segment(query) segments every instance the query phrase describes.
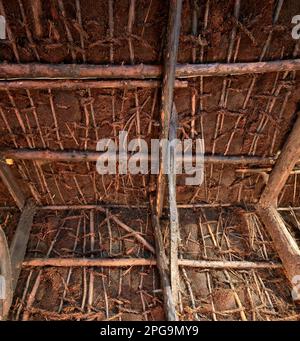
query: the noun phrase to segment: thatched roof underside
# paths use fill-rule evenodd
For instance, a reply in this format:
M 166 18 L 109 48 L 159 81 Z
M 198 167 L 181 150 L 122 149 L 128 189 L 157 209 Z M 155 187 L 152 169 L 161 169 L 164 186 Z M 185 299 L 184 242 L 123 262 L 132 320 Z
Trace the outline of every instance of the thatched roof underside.
M 104 212 L 91 209 L 67 210 L 38 210 L 31 231 L 25 259 L 42 258 L 151 258 L 151 252 L 111 217 L 115 217 L 136 231 L 151 245 L 155 244 L 148 199 L 154 190 L 149 175 L 118 175 L 100 176 L 96 171 L 95 162 L 34 161 L 16 159 L 9 167 L 27 197 L 33 197 L 39 206 L 68 205 L 102 205 Z M 81 64 L 135 65 L 140 64 L 162 65 L 169 9 L 165 1 L 128 0 L 102 1 L 59 0 L 42 2 L 40 22 L 33 12 L 30 0 L 0 0 L 0 14 L 5 15 L 9 29 L 7 40 L 0 42 L 0 59 L 2 63 Z M 149 140 L 160 136 L 161 87 L 120 87 L 114 88 L 84 88 L 73 90 L 41 88 L 0 89 L 0 149 L 34 149 L 95 151 L 98 138 L 117 138 L 119 131 L 128 130 L 130 138 L 142 137 Z M 177 138 L 205 138 L 205 155 L 277 157 L 294 123 L 300 98 L 299 71 L 186 78 L 184 87 L 174 87 L 174 101 L 178 114 Z M 181 241 L 179 247 L 179 257 L 191 260 L 269 262 L 280 262 L 279 258 L 265 229 L 252 208 L 258 201 L 273 166 L 205 163 L 205 182 L 200 186 L 186 186 L 183 177 L 178 176 L 176 185 Z M 24 266 L 19 280 L 10 314 L 10 319 L 75 320 L 157 320 L 165 318 L 159 276 L 155 266 L 119 267 L 42 267 L 28 268 Z M 299 42 L 291 37 L 291 16 L 300 13 L 300 1 L 286 0 L 280 8 L 280 1 L 242 1 L 236 16 L 236 1 L 198 0 L 183 0 L 178 55 L 178 64 L 229 63 L 271 61 L 300 58 Z M 291 298 L 289 286 L 281 268 L 237 270 L 180 267 L 180 281 L 179 320 L 262 320 L 299 319 L 299 310 Z M 15 208 L 15 203 L 4 184 L 0 181 L 1 225 L 11 242 L 20 214 Z M 296 170 L 289 177 L 278 199 L 278 207 L 300 207 L 300 179 Z M 292 209 L 281 212 L 296 242 L 300 245 L 298 214 Z M 161 218 L 165 249 L 169 253 L 168 201 L 165 199 L 165 210 Z

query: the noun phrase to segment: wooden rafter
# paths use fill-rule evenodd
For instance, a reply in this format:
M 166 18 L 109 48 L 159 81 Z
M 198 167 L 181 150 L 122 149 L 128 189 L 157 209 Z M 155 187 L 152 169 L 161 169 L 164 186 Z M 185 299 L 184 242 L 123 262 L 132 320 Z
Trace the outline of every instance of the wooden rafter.
M 281 260 L 288 279 L 292 281 L 295 276 L 300 274 L 300 251 L 298 246 L 296 242 L 288 230 L 284 223 L 283 219 L 274 206 L 272 206 L 265 208 L 259 207 L 257 211 L 270 236 L 271 236 L 274 246 Z
M 24 89 L 36 90 L 43 89 L 75 90 L 86 89 L 84 88 L 95 89 L 115 89 L 124 88 L 128 89 L 145 88 L 157 88 L 161 87 L 161 82 L 158 80 L 150 80 L 152 79 L 144 80 L 132 80 L 128 79 L 122 80 L 82 80 L 72 79 L 74 80 L 67 79 L 63 80 L 61 79 L 53 80 L 55 79 L 41 80 L 33 79 L 35 80 L 14 80 L 0 81 L 0 90 L 11 89 L 11 90 Z M 175 80 L 174 88 L 188 88 L 188 82 L 181 80 Z
M 160 115 L 161 115 L 161 134 L 160 138 L 168 140 L 171 114 L 173 105 L 174 86 L 175 78 L 175 71 L 176 67 L 178 50 L 181 20 L 182 0 L 171 0 L 169 6 L 169 15 L 167 35 L 167 39 L 164 57 L 163 86 L 162 84 L 162 99 Z M 160 156 L 160 167 L 157 184 L 156 211 L 158 218 L 160 218 L 164 201 L 164 196 L 166 183 L 166 179 L 164 165 L 162 161 L 162 155 L 168 155 L 163 149 Z M 163 148 L 167 148 L 166 144 Z
M 6 238 L 4 231 L 0 227 L 0 270 L 1 280 L 6 282 L 0 284 L 4 286 L 4 297 L 0 297 L 0 321 L 6 319 L 12 302 L 13 297 L 12 280 L 12 275 L 11 262 L 9 250 Z M 3 294 L 2 289 L 1 292 Z
M 296 163 L 299 159 L 300 155 L 300 117 L 297 113 L 297 118 L 292 130 L 285 143 L 271 173 L 267 184 L 261 196 L 259 203 L 260 207 L 267 207 L 271 205 L 277 205 L 277 199 Z
M 26 251 L 33 220 L 33 218 L 36 212 L 36 206 L 32 200 L 28 200 L 25 205 L 20 218 L 14 237 L 10 246 L 10 250 L 12 269 L 12 276 L 13 290 L 15 290 L 19 276 Z
M 30 149 L 22 148 L 16 149 L 7 148 L 3 149 L 0 149 L 0 157 L 13 159 L 16 160 L 29 160 L 38 161 L 36 160 L 54 162 L 58 161 L 71 162 L 94 162 L 104 153 L 95 151 L 71 150 L 65 150 L 61 151 L 57 150 L 52 150 Z M 254 156 L 234 155 L 228 156 L 207 154 L 203 156 L 206 163 L 225 164 L 247 165 L 251 164 L 256 165 L 272 165 L 277 159 L 273 157 L 260 157 Z M 150 156 L 146 154 L 142 156 L 149 160 L 150 160 Z M 128 158 L 132 155 L 128 154 Z
M 154 230 L 156 251 L 156 262 L 159 273 L 161 286 L 163 294 L 163 300 L 165 314 L 168 321 L 176 321 L 177 319 L 176 308 L 174 302 L 173 297 L 170 280 L 170 276 L 169 263 L 166 256 L 162 233 L 161 230 L 160 222 L 158 217 L 155 213 L 153 208 L 152 219 L 152 225 Z
M 25 202 L 25 196 L 11 171 L 11 170 L 6 163 L 2 160 L 0 160 L 0 176 L 3 182 L 12 196 L 18 207 L 21 211 L 23 209 Z
M 20 64 L 6 64 L 0 64 L 0 79 L 8 80 L 9 79 L 89 79 L 150 79 L 161 78 L 163 74 L 163 70 L 162 66 L 156 65 L 147 65 L 143 64 L 131 65 L 93 65 L 65 64 L 40 64 L 36 63 Z M 300 70 L 300 59 L 291 59 L 287 60 L 283 60 L 259 62 L 233 63 L 186 64 L 175 64 L 175 78 L 190 78 L 203 76 L 207 77 L 212 76 L 239 75 L 248 74 L 255 74 L 273 72 L 287 72 Z
M 170 142 L 169 153 L 169 163 L 168 182 L 168 186 L 169 194 L 168 198 L 170 214 L 170 275 L 173 298 L 175 306 L 177 305 L 179 289 L 180 287 L 180 281 L 178 263 L 178 250 L 180 234 L 179 233 L 179 218 L 177 206 L 176 193 L 176 146 Z M 169 137 L 169 142 L 174 141 L 177 137 L 177 114 L 175 104 L 173 105 L 170 122 Z
M 172 112 L 175 77 L 175 71 L 177 59 L 181 20 L 182 0 L 171 0 L 169 3 L 169 12 L 168 25 L 166 39 L 167 38 L 164 56 L 164 64 L 162 90 L 161 110 L 160 113 L 161 126 L 160 139 L 164 139 L 168 140 L 169 134 L 171 114 Z M 160 155 L 160 162 L 159 173 L 157 178 L 156 193 L 156 198 L 150 196 L 150 202 L 152 210 L 152 224 L 154 229 L 156 249 L 157 264 L 159 271 L 164 300 L 164 309 L 167 320 L 174 321 L 178 319 L 176 311 L 176 304 L 174 298 L 177 294 L 172 291 L 171 282 L 171 274 L 166 255 L 163 240 L 160 223 L 160 218 L 164 202 L 164 198 L 166 182 L 165 167 L 162 156 L 168 155 L 167 150 L 167 144 L 163 144 Z M 176 268 L 178 268 L 177 261 Z
M 22 262 L 24 267 L 42 267 L 46 266 L 65 267 L 81 267 L 85 266 L 102 267 L 120 267 L 143 266 L 157 266 L 157 260 L 152 258 L 33 258 L 31 259 L 26 259 Z M 178 262 L 179 266 L 192 268 L 213 269 L 279 269 L 283 267 L 280 263 L 264 262 L 238 261 L 213 261 L 201 260 L 179 259 Z
M 298 113 L 297 118 L 292 130 L 288 137 L 276 162 L 265 187 L 263 191 L 257 207 L 257 211 L 261 219 L 272 239 L 275 248 L 282 261 L 285 271 L 289 280 L 292 281 L 294 277 L 300 273 L 300 249 L 292 236 L 286 227 L 282 218 L 276 209 L 278 197 L 281 191 L 286 183 L 289 176 L 300 156 L 300 118 Z

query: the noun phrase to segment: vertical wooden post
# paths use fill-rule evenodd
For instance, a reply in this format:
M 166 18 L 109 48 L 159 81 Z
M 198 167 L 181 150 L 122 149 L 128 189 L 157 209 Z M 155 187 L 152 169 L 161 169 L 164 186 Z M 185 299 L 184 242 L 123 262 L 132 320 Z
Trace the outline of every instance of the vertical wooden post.
M 169 0 L 169 14 L 167 34 L 167 40 L 164 57 L 164 65 L 162 91 L 161 116 L 161 131 L 160 138 L 168 140 L 169 134 L 171 113 L 173 105 L 173 97 L 175 77 L 175 71 L 177 60 L 181 20 L 182 0 Z M 157 265 L 159 271 L 164 300 L 164 308 L 167 320 L 172 321 L 177 321 L 176 308 L 170 282 L 170 271 L 164 247 L 160 223 L 160 219 L 162 212 L 164 202 L 166 182 L 166 176 L 165 163 L 162 157 L 168 155 L 168 146 L 165 142 L 161 148 L 160 159 L 160 167 L 157 182 L 155 203 L 152 195 L 150 195 L 150 203 L 152 210 L 152 224 L 154 229 L 156 248 Z M 179 249 L 173 243 L 172 252 L 174 248 Z
M 169 15 L 167 35 L 167 43 L 164 58 L 164 72 L 162 90 L 161 117 L 161 138 L 168 139 L 171 113 L 173 102 L 173 97 L 175 77 L 175 71 L 176 67 L 178 50 L 180 30 L 181 20 L 182 0 L 170 0 Z M 160 156 L 160 168 L 157 185 L 156 213 L 159 219 L 163 208 L 165 194 L 166 180 L 164 168 L 164 164 L 162 161 L 162 156 L 167 154 L 162 152 Z
M 152 225 L 154 230 L 156 251 L 157 266 L 159 273 L 161 286 L 163 294 L 163 301 L 165 314 L 167 321 L 176 321 L 178 320 L 176 312 L 176 308 L 174 303 L 170 281 L 170 273 L 167 259 L 164 247 L 163 239 L 159 219 L 155 213 L 152 207 Z
M 169 140 L 170 144 L 169 149 L 169 165 L 168 180 L 169 198 L 170 220 L 170 273 L 171 285 L 174 303 L 176 308 L 178 299 L 178 294 L 180 283 L 178 260 L 179 229 L 179 222 L 177 206 L 176 195 L 176 145 L 174 142 L 177 136 L 177 113 L 174 103 L 173 106 L 170 123 Z

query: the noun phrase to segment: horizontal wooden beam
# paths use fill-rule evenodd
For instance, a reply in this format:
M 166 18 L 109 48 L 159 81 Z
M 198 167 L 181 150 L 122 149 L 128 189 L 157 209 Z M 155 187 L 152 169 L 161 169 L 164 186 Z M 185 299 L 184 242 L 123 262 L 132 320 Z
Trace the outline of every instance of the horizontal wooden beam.
M 156 65 L 146 65 L 142 64 L 132 65 L 102 65 L 80 64 L 46 64 L 38 63 L 16 64 L 2 63 L 0 66 L 0 79 L 81 79 L 142 79 L 161 78 L 162 68 Z
M 75 205 L 53 205 L 37 206 L 37 210 L 88 210 L 102 208 L 129 209 L 149 210 L 149 204 L 132 205 L 108 203 L 104 203 L 102 204 L 87 204 Z M 249 203 L 245 206 L 248 206 L 246 207 L 239 203 L 233 204 L 235 203 L 204 203 L 186 204 L 177 204 L 177 208 L 182 209 L 182 208 L 186 209 L 207 208 L 220 208 L 224 207 L 241 208 L 254 211 L 253 204 Z M 0 206 L 0 210 L 6 211 L 10 211 L 16 210 L 16 207 L 12 206 Z M 167 208 L 169 206 L 163 206 Z
M 104 152 L 75 150 L 65 151 L 44 150 L 32 149 L 2 149 L 0 152 L 0 157 L 12 159 L 17 160 L 35 160 L 46 161 L 69 162 L 96 162 L 99 156 L 103 155 Z M 215 155 L 205 154 L 204 159 L 206 163 L 223 164 L 235 164 L 244 165 L 248 164 L 263 165 L 269 165 L 274 163 L 276 159 L 272 157 L 261 157 L 253 156 L 235 155 L 231 156 Z M 140 157 L 150 160 L 150 155 L 145 154 Z M 128 154 L 128 158 L 132 155 Z
M 235 63 L 223 63 L 201 64 L 189 64 L 177 65 L 176 70 L 176 78 L 188 78 L 202 76 L 219 76 L 232 75 L 255 74 L 288 71 L 293 71 L 300 70 L 300 59 L 293 59 L 289 60 L 281 60 L 275 61 L 257 62 Z
M 22 89 L 29 89 L 36 90 L 45 89 L 74 90 L 87 89 L 85 88 L 94 89 L 112 89 L 125 88 L 129 89 L 136 88 L 157 88 L 161 87 L 161 80 L 93 80 L 84 80 L 66 79 L 48 80 L 42 79 L 38 80 L 8 80 L 0 81 L 0 90 L 13 89 L 11 90 Z M 175 80 L 174 86 L 177 88 L 188 88 L 188 82 L 181 80 Z
M 268 182 L 262 193 L 259 203 L 260 207 L 267 207 L 273 205 L 277 205 L 277 199 L 293 169 L 300 157 L 300 116 L 297 112 L 297 118 L 292 130 L 287 139 L 275 164 L 268 180 Z
M 33 258 L 31 259 L 26 259 L 22 262 L 24 267 L 43 267 L 47 266 L 62 267 L 119 267 L 142 266 L 156 266 L 157 260 L 153 258 L 80 258 Z M 281 263 L 263 262 L 239 261 L 220 261 L 198 260 L 178 259 L 178 265 L 184 267 L 208 269 L 277 269 L 282 267 Z
M 10 193 L 19 209 L 22 210 L 24 206 L 25 202 L 25 196 L 22 190 L 21 189 L 20 184 L 18 184 L 11 170 L 5 162 L 0 158 L 0 177 Z
M 286 227 L 282 218 L 274 206 L 272 206 L 265 208 L 258 206 L 257 211 L 261 219 L 273 242 L 274 247 L 278 254 L 281 260 L 288 279 L 289 279 L 291 283 L 295 275 L 300 275 L 300 251 L 298 246 L 296 242 Z
M 142 64 L 134 65 L 97 65 L 63 64 L 41 64 L 37 63 L 17 64 L 2 63 L 0 66 L 0 79 L 51 79 L 153 79 L 162 77 L 162 66 L 158 65 L 146 65 Z M 291 59 L 289 60 L 283 60 L 260 62 L 232 63 L 189 64 L 177 64 L 175 74 L 175 78 L 186 78 L 202 76 L 214 76 L 237 75 L 261 73 L 273 72 L 294 71 L 300 70 L 300 59 Z

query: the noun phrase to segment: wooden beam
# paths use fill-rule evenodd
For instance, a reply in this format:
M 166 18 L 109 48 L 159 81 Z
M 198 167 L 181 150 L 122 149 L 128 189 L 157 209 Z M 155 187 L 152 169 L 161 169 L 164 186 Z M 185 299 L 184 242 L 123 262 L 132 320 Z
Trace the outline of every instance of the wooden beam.
M 292 130 L 287 139 L 276 162 L 274 167 L 271 173 L 267 184 L 262 193 L 259 203 L 260 207 L 267 207 L 273 205 L 277 206 L 277 199 L 286 182 L 296 163 L 300 157 L 300 116 L 297 112 L 297 118 Z
M 41 80 L 34 79 L 36 80 L 14 80 L 0 81 L 0 90 L 4 90 L 9 89 L 13 90 L 22 89 L 29 89 L 33 90 L 46 89 L 73 90 L 77 90 L 89 88 L 92 89 L 113 89 L 124 88 L 128 89 L 145 88 L 158 88 L 162 86 L 160 80 L 85 80 L 67 79 L 47 80 L 39 79 Z M 180 80 L 175 80 L 174 88 L 188 88 L 188 82 Z
M 13 298 L 12 279 L 11 261 L 10 256 L 9 250 L 6 237 L 4 232 L 0 226 L 0 284 L 1 288 L 0 289 L 0 321 L 6 320 L 12 303 Z M 4 293 L 3 291 L 4 288 Z
M 161 113 L 160 111 L 161 121 L 161 132 L 160 139 L 164 139 L 168 140 L 170 124 L 170 120 L 173 104 L 174 87 L 175 77 L 175 72 L 177 60 L 181 22 L 182 0 L 170 0 L 169 5 L 169 14 L 167 36 L 167 42 L 164 57 L 164 63 L 162 92 Z M 156 209 L 156 213 L 159 219 L 162 212 L 164 202 L 166 182 L 166 179 L 164 167 L 164 163 L 162 160 L 163 155 L 167 155 L 167 150 L 168 146 L 164 145 L 161 149 L 160 158 L 160 166 L 157 183 Z
M 260 207 L 257 208 L 257 211 L 265 227 L 272 239 L 274 247 L 278 254 L 281 260 L 288 279 L 289 279 L 291 283 L 295 275 L 300 275 L 300 251 L 298 246 L 294 239 L 286 227 L 282 218 L 274 206 L 271 206 L 266 208 Z
M 157 266 L 157 260 L 153 258 L 32 258 L 23 260 L 23 267 L 44 267 L 48 266 L 59 267 L 120 267 L 143 266 Z M 179 259 L 178 264 L 183 267 L 206 269 L 272 269 L 278 269 L 282 268 L 282 264 L 279 263 L 265 262 L 237 261 L 219 261 L 199 260 Z
M 17 149 L 7 148 L 5 149 L 0 149 L 0 157 L 18 160 L 50 161 L 55 162 L 83 162 L 81 161 L 90 162 L 95 162 L 104 152 L 75 150 L 67 150 L 65 151 L 44 149 L 29 149 L 23 148 Z M 274 157 L 261 157 L 253 156 L 235 155 L 227 156 L 206 154 L 204 157 L 205 163 L 222 164 L 245 165 L 273 165 L 276 160 Z M 145 154 L 140 157 L 150 160 L 150 155 Z M 128 154 L 129 159 L 132 154 Z
M 162 67 L 158 65 L 146 65 L 142 64 L 134 65 L 96 65 L 62 64 L 44 64 L 36 63 L 18 64 L 2 63 L 0 66 L 0 79 L 8 80 L 9 79 L 102 79 L 156 79 L 162 77 Z M 287 72 L 300 70 L 300 59 L 291 59 L 287 60 L 283 60 L 259 62 L 233 63 L 186 64 L 176 64 L 175 78 L 190 78 L 204 76 L 208 77 L 217 76 L 253 74 L 275 72 Z
M 0 63 L 0 79 L 81 79 L 143 79 L 160 78 L 162 73 L 161 67 L 156 65 L 146 65 L 142 64 L 132 65 L 115 65 L 67 64 L 48 64 L 36 63 L 18 64 Z
M 153 211 L 152 216 L 152 225 L 154 230 L 156 249 L 156 263 L 158 268 L 163 296 L 163 301 L 165 314 L 168 321 L 177 321 L 178 319 L 176 312 L 176 308 L 173 297 L 170 281 L 170 276 L 169 263 L 166 256 L 162 233 L 160 224 L 158 216 Z
M 214 76 L 236 75 L 253 74 L 288 71 L 293 71 L 300 70 L 300 59 L 292 59 L 288 60 L 282 60 L 274 61 L 258 62 L 236 63 L 222 63 L 200 64 L 185 64 L 177 65 L 176 70 L 176 78 L 191 78 L 201 76 L 207 76 L 205 77 Z
M 28 200 L 25 205 L 23 210 L 13 239 L 10 247 L 10 251 L 12 268 L 12 278 L 13 290 L 15 290 L 18 280 L 22 265 L 25 255 L 28 241 L 33 221 L 34 216 L 36 211 L 36 206 L 32 200 Z
M 16 203 L 19 209 L 22 210 L 24 206 L 25 202 L 25 196 L 11 171 L 11 170 L 8 166 L 4 161 L 0 159 L 0 176 L 3 182 Z
M 174 144 L 170 143 L 169 158 L 168 186 L 169 194 L 169 201 L 170 220 L 170 275 L 173 298 L 175 306 L 177 306 L 179 289 L 180 287 L 180 280 L 178 262 L 179 231 L 179 220 L 177 207 L 176 194 L 176 150 Z M 177 137 L 177 114 L 175 104 L 173 106 L 170 122 L 169 139 L 170 142 L 174 141 Z

